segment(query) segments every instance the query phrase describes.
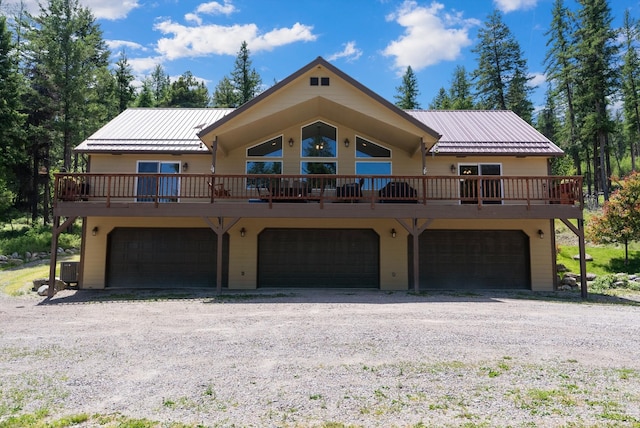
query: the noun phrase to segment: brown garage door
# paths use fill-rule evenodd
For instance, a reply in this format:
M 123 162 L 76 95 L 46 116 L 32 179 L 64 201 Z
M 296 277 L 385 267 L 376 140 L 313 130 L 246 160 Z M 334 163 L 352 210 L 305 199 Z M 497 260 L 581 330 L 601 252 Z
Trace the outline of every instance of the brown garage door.
M 116 228 L 108 236 L 107 287 L 166 288 L 195 287 L 216 287 L 216 269 L 217 237 L 211 229 L 203 228 L 182 228 L 178 229 L 162 228 Z M 223 283 L 227 284 L 228 248 L 228 237 L 225 234 L 223 258 L 224 262 Z
M 379 237 L 373 230 L 367 229 L 356 230 L 336 229 L 265 229 L 259 237 L 258 287 L 306 287 L 329 288 L 379 288 Z
M 521 231 L 487 230 L 426 230 L 420 237 L 420 289 L 530 289 L 530 272 L 529 237 Z

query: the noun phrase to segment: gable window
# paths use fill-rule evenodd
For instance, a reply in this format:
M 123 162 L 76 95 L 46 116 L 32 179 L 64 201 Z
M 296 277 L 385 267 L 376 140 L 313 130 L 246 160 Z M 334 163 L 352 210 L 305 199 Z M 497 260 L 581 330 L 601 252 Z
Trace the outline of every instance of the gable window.
M 138 177 L 136 188 L 136 202 L 156 202 L 156 194 L 158 197 L 158 202 L 177 202 L 179 194 L 179 178 L 165 175 L 168 174 L 178 174 L 180 171 L 180 162 L 142 161 L 137 162 L 137 173 L 142 174 L 155 174 L 148 177 L 142 176 Z M 156 174 L 162 174 L 162 176 L 154 175 Z
M 320 121 L 318 121 L 302 128 L 302 141 L 301 148 L 303 157 L 317 157 L 332 158 L 336 157 L 336 152 L 337 128 Z
M 319 78 L 317 77 L 310 77 L 310 86 L 318 86 L 319 84 Z
M 361 158 L 391 158 L 391 151 L 379 145 L 369 141 L 361 137 L 356 136 L 356 157 Z
M 282 157 L 282 143 L 283 137 L 279 136 L 277 137 L 249 148 L 247 151 L 247 156 L 252 157 Z
M 486 180 L 479 178 L 465 180 L 464 178 L 460 180 L 460 195 L 462 204 L 472 204 L 477 203 L 479 195 L 484 204 L 502 204 L 502 180 L 488 177 Z M 460 176 L 501 176 L 501 164 L 460 164 L 458 168 Z M 477 194 L 480 190 L 480 195 Z
M 321 80 L 321 86 L 328 86 L 330 85 L 330 81 L 329 77 L 322 77 Z

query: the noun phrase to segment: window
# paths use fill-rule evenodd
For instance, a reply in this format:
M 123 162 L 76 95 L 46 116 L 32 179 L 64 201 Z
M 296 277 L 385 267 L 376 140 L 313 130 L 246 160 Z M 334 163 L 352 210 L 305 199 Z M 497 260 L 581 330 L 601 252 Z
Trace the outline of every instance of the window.
M 356 136 L 356 157 L 361 158 L 391 158 L 391 151 L 379 145 L 369 141 L 361 137 Z
M 337 166 L 336 162 L 302 162 L 301 167 L 303 174 L 320 174 L 335 175 L 337 170 Z M 309 180 L 310 186 L 312 188 L 335 188 L 336 182 L 334 178 L 314 178 Z
M 174 162 L 144 161 L 139 161 L 137 165 L 137 172 L 140 174 L 162 174 L 164 176 L 138 177 L 136 189 L 136 202 L 155 202 L 157 197 L 159 202 L 177 202 L 179 194 L 179 178 L 167 176 L 164 174 L 178 174 L 180 171 L 180 162 Z
M 460 179 L 460 195 L 462 204 L 472 204 L 478 202 L 478 189 L 480 189 L 482 202 L 485 204 L 502 204 L 502 180 L 493 178 L 481 179 L 476 178 L 468 180 Z M 501 164 L 459 164 L 459 175 L 464 176 L 501 176 Z
M 303 157 L 317 157 L 332 158 L 336 157 L 336 152 L 337 128 L 323 122 L 319 121 L 302 128 L 302 141 L 301 148 Z
M 319 82 L 319 78 L 317 77 L 310 77 L 310 86 L 318 86 Z
M 252 157 L 282 157 L 282 143 L 283 137 L 279 136 L 277 137 L 252 147 L 247 150 L 247 156 Z
M 322 77 L 321 80 L 321 86 L 328 86 L 330 85 L 330 81 L 329 77 Z

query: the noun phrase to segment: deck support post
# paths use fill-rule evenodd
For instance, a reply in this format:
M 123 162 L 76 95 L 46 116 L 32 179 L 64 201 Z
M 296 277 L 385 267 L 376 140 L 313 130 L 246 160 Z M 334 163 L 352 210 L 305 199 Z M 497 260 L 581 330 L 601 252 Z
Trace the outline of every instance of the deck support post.
M 403 219 L 397 218 L 396 221 L 402 225 L 409 233 L 412 236 L 413 270 L 412 274 L 415 294 L 420 292 L 419 279 L 419 238 L 422 232 L 432 223 L 433 219 L 428 219 L 421 225 L 418 224 L 419 219 L 413 218 L 410 225 Z
M 216 234 L 217 238 L 216 271 L 216 290 L 217 294 L 221 294 L 222 284 L 223 258 L 223 242 L 224 234 L 240 220 L 240 218 L 235 218 L 229 219 L 229 223 L 225 225 L 225 219 L 222 217 L 217 217 L 217 222 L 210 221 L 211 219 L 204 217 L 203 219 Z
M 70 217 L 60 226 L 60 216 L 54 216 L 53 221 L 51 246 L 50 253 L 50 265 L 48 285 L 47 296 L 48 298 L 52 298 L 55 293 L 55 285 L 56 279 L 55 275 L 56 271 L 57 257 L 58 239 L 61 232 L 69 227 L 77 218 L 78 216 Z
M 580 218 L 577 219 L 577 227 L 572 224 L 571 222 L 563 218 L 559 220 L 561 220 L 569 229 L 573 231 L 578 238 L 579 250 L 580 275 L 581 293 L 581 298 L 585 301 L 588 297 L 587 283 L 586 274 L 586 254 L 584 232 L 584 219 Z

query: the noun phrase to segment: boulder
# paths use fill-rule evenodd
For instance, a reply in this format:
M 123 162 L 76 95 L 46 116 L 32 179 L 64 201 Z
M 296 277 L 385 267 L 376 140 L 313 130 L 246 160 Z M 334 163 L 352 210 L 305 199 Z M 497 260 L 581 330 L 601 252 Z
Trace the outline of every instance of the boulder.
M 562 279 L 561 284 L 561 285 L 570 286 L 568 287 L 573 287 L 577 286 L 577 282 L 576 278 L 572 277 L 568 277 L 566 276 Z
M 586 280 L 589 281 L 594 281 L 597 277 L 597 275 L 593 273 L 587 273 L 586 276 Z
M 561 264 L 557 264 L 556 268 L 557 272 L 567 272 L 568 270 L 568 269 L 565 265 Z
M 591 255 L 587 254 L 585 254 L 585 261 L 593 261 L 593 257 Z M 574 255 L 573 258 L 575 260 L 580 260 L 580 255 L 578 254 L 579 255 Z

